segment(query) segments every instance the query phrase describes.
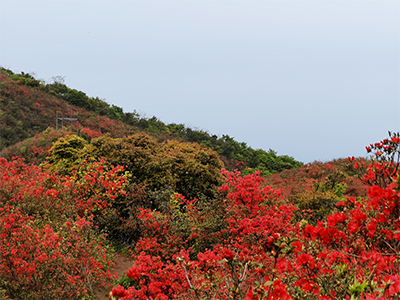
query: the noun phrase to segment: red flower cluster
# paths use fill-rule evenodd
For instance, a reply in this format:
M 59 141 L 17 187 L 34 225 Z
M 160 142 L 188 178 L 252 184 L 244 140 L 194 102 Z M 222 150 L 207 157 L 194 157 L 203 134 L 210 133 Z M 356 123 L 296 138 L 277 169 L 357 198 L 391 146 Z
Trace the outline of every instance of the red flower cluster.
M 94 203 L 102 203 L 108 199 L 112 199 L 118 185 L 118 179 L 113 187 L 105 178 L 96 180 L 101 184 L 103 189 L 101 194 L 94 192 L 97 184 L 85 189 L 75 189 L 82 186 L 76 173 L 75 178 L 64 177 L 46 172 L 42 172 L 37 166 L 26 166 L 20 158 L 9 162 L 0 157 L 0 289 L 5 290 L 7 296 L 13 299 L 67 299 L 87 297 L 92 287 L 106 285 L 113 277 L 109 270 L 112 265 L 111 256 L 106 254 L 105 239 L 94 231 L 92 223 L 93 216 L 89 208 L 94 207 Z M 93 174 L 89 177 L 83 171 L 81 179 L 93 178 Z M 113 175 L 112 171 L 107 178 L 112 181 Z M 86 207 L 86 212 L 77 210 Z
M 225 199 L 221 202 L 226 227 L 220 229 L 221 240 L 207 249 L 196 254 L 190 245 L 205 238 L 206 231 L 200 229 L 204 222 L 195 202 L 191 202 L 186 212 L 180 212 L 179 218 L 190 218 L 196 224 L 186 238 L 174 231 L 167 215 L 144 210 L 140 216 L 148 231 L 137 247 L 142 252 L 134 256 L 136 262 L 126 274 L 137 283 L 126 290 L 126 294 L 113 293 L 113 297 L 124 299 L 182 299 L 397 299 L 400 295 L 400 219 L 400 190 L 397 170 L 398 162 L 380 160 L 371 165 L 366 176 L 371 183 L 377 178 L 385 178 L 369 188 L 367 198 L 342 197 L 337 206 L 325 219 L 318 220 L 313 226 L 305 218 L 299 222 L 293 221 L 297 209 L 291 205 L 282 205 L 282 192 L 267 185 L 265 179 L 258 174 L 243 176 L 238 172 L 231 173 L 223 171 L 227 182 L 219 189 Z M 398 135 L 370 147 L 392 152 L 399 140 Z

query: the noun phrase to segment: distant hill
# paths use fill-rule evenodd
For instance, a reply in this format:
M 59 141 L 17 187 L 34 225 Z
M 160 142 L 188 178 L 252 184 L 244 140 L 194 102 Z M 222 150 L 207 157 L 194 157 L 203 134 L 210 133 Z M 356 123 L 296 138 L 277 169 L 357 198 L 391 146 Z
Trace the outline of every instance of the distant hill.
M 245 172 L 252 172 L 258 168 L 266 173 L 274 173 L 293 168 L 303 164 L 288 156 L 281 156 L 271 149 L 267 152 L 261 149 L 255 150 L 243 142 L 238 142 L 228 135 L 216 136 L 204 131 L 191 129 L 182 124 L 165 124 L 156 117 L 148 118 L 140 117 L 137 112 L 125 113 L 122 108 L 112 105 L 98 98 L 89 97 L 83 92 L 67 87 L 60 78 L 49 84 L 36 79 L 32 75 L 25 73 L 15 74 L 10 70 L 2 68 L 0 72 L 0 156 L 18 155 L 30 159 L 37 163 L 45 153 L 55 137 L 65 135 L 53 132 L 51 128 L 65 129 L 89 139 L 101 135 L 109 133 L 113 137 L 121 137 L 143 131 L 151 135 L 160 141 L 172 139 L 197 143 L 216 151 L 221 157 L 227 169 L 239 169 Z

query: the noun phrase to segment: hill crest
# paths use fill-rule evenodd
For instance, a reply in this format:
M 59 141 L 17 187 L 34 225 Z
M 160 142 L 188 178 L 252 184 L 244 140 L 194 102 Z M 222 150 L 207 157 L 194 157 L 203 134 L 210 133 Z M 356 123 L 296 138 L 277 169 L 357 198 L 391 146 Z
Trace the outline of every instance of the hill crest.
M 247 169 L 251 172 L 256 169 L 273 173 L 292 168 L 303 164 L 288 156 L 280 156 L 271 149 L 267 152 L 261 149 L 253 149 L 243 142 L 238 142 L 228 135 L 216 136 L 204 131 L 191 129 L 182 124 L 165 124 L 155 117 L 149 118 L 141 118 L 137 112 L 125 113 L 122 108 L 107 103 L 101 99 L 88 97 L 85 93 L 67 87 L 64 83 L 55 81 L 49 85 L 27 73 L 15 74 L 9 70 L 2 68 L 0 72 L 0 113 L 1 117 L 0 150 L 0 156 L 5 156 L 5 152 L 10 153 L 16 149 L 6 150 L 6 148 L 33 137 L 49 128 L 56 128 L 57 118 L 74 118 L 78 121 L 63 120 L 58 120 L 58 124 L 66 126 L 69 130 L 91 137 L 109 133 L 112 137 L 121 137 L 144 131 L 160 141 L 171 139 L 198 143 L 217 152 L 221 157 L 227 169 Z M 15 155 L 22 155 L 21 151 L 17 151 Z

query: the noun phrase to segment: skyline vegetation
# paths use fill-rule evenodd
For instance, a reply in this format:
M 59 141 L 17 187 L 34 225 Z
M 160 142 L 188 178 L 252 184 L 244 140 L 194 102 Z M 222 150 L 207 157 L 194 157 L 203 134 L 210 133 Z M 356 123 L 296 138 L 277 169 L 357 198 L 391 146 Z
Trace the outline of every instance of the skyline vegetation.
M 115 137 L 121 137 L 140 132 L 146 132 L 160 141 L 171 139 L 198 143 L 217 152 L 221 157 L 227 169 L 233 170 L 237 168 L 242 170 L 246 169 L 249 173 L 258 170 L 271 173 L 278 172 L 301 165 L 301 163 L 286 155 L 279 155 L 273 150 L 253 149 L 244 142 L 238 142 L 228 135 L 216 136 L 202 130 L 197 130 L 187 127 L 183 124 L 165 124 L 156 117 L 148 118 L 140 117 L 136 111 L 125 113 L 122 108 L 108 103 L 98 98 L 89 97 L 83 92 L 67 87 L 63 82 L 62 78 L 54 78 L 54 82 L 47 84 L 27 73 L 15 74 L 10 70 L 1 68 L 0 77 L 0 92 L 2 115 L 1 122 L 2 128 L 0 144 L 0 151 L 44 131 L 49 127 L 55 127 L 57 111 L 61 117 L 78 118 L 77 122 L 65 122 L 65 126 L 73 132 L 81 133 L 88 138 L 108 133 Z M 24 152 L 19 154 L 25 156 Z

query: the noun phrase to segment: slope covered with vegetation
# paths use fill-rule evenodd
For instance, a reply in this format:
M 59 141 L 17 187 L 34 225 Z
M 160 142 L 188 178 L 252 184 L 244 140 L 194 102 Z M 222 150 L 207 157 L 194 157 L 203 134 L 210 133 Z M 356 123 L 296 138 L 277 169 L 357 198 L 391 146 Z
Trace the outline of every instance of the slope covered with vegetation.
M 47 91 L 43 89 L 43 86 L 29 75 L 15 75 L 17 79 L 25 79 L 26 83 L 19 80 L 14 80 L 12 76 L 5 75 L 3 71 L 0 75 L 0 86 L 1 116 L 0 120 L 1 124 L 1 150 L 9 146 L 34 136 L 34 134 L 42 132 L 49 127 L 56 128 L 56 116 L 67 118 L 77 118 L 77 121 L 58 121 L 58 125 L 61 130 L 62 124 L 71 130 L 77 132 L 82 128 L 88 128 L 94 131 L 105 133 L 110 132 L 117 137 L 125 135 L 134 132 L 134 128 L 123 123 L 73 105 L 63 100 L 57 98 Z
M 94 300 L 100 289 L 106 289 L 105 297 L 113 300 L 150 299 L 260 299 L 400 299 L 400 178 L 399 173 L 400 133 L 390 133 L 387 139 L 365 148 L 371 155 L 370 159 L 352 158 L 303 165 L 287 157 L 279 157 L 272 151 L 254 150 L 226 136 L 218 138 L 174 124 L 166 125 L 156 120 L 151 121 L 134 116 L 126 123 L 123 111 L 71 89 L 58 82 L 49 85 L 38 81 L 28 74 L 16 74 L 2 69 L 0 86 L 2 138 L 3 148 L 0 160 L 0 299 L 67 299 Z M 121 279 L 111 272 L 116 252 L 128 255 L 132 262 Z M 71 123 L 68 130 L 56 130 L 49 125 L 57 110 L 65 116 L 78 117 L 79 121 Z M 130 124 L 133 119 L 158 126 L 144 128 Z M 199 136 L 191 142 L 189 132 Z M 268 170 L 261 174 L 256 168 Z
M 114 299 L 400 299 L 400 279 L 398 272 L 400 265 L 400 223 L 398 217 L 400 209 L 399 154 L 400 137 L 398 133 L 368 149 L 373 153 L 372 160 L 350 158 L 323 164 L 315 163 L 264 178 L 259 173 L 243 176 L 239 171 L 215 173 L 221 165 L 214 151 L 187 143 L 166 140 L 164 148 L 148 135 L 140 134 L 120 139 L 101 137 L 89 143 L 74 134 L 60 138 L 50 150 L 47 164 L 40 167 L 25 164 L 20 159 L 0 160 L 0 295 L 4 299 L 94 299 L 94 291 L 104 285 Z M 181 179 L 190 181 L 194 171 L 200 175 L 197 187 L 191 186 L 193 193 L 206 190 L 212 173 L 217 180 L 211 188 L 214 193 L 195 198 L 176 192 L 188 193 L 189 183 L 179 187 L 178 183 L 162 187 L 152 185 L 166 177 L 169 182 Z M 114 250 L 122 247 L 132 255 L 132 263 L 125 276 L 117 280 L 111 271 Z M 140 159 L 126 168 L 112 164 L 130 156 Z M 147 170 L 135 169 L 143 165 Z
M 183 124 L 165 124 L 155 117 L 149 118 L 142 118 L 136 112 L 125 113 L 122 108 L 109 104 L 98 98 L 89 97 L 84 93 L 68 87 L 60 79 L 48 84 L 36 79 L 32 75 L 23 73 L 15 75 L 11 70 L 1 69 L 0 76 L 0 102 L 1 126 L 0 151 L 44 131 L 49 127 L 55 128 L 56 116 L 67 118 L 77 118 L 79 121 L 64 121 L 64 125 L 70 130 L 90 139 L 109 132 L 112 137 L 118 138 L 137 132 L 146 132 L 160 141 L 172 139 L 197 143 L 216 151 L 221 157 L 227 169 L 248 169 L 247 172 L 253 172 L 257 169 L 266 172 L 275 173 L 301 165 L 301 163 L 288 156 L 281 156 L 272 150 L 266 151 L 249 147 L 243 142 L 238 142 L 228 135 L 220 137 L 206 132 L 185 127 Z M 32 148 L 38 148 L 39 145 L 30 146 L 29 142 L 24 144 L 20 144 L 18 149 L 0 153 L 0 155 L 5 157 L 13 152 L 28 159 L 32 153 L 25 153 Z M 58 126 L 62 127 L 60 120 Z M 46 146 L 47 150 L 51 144 Z M 37 154 L 35 160 L 39 159 Z

